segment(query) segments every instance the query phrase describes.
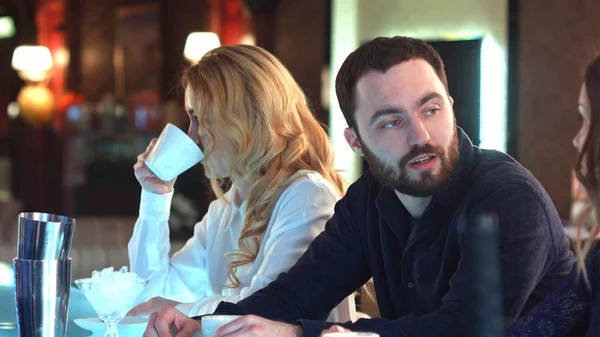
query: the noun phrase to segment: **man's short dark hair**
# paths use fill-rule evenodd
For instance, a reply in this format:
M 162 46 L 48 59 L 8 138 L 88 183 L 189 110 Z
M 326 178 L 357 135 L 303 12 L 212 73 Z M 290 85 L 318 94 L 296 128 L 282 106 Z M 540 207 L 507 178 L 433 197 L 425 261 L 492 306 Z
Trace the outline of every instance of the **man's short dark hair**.
M 356 106 L 355 88 L 358 81 L 364 74 L 372 70 L 385 72 L 392 67 L 403 62 L 413 59 L 422 59 L 429 63 L 433 68 L 448 92 L 447 80 L 442 59 L 436 50 L 430 45 L 421 40 L 407 37 L 397 36 L 392 38 L 382 37 L 376 38 L 362 45 L 348 56 L 342 65 L 336 77 L 336 93 L 341 110 L 349 126 L 353 128 L 357 131 L 356 126 L 355 112 Z

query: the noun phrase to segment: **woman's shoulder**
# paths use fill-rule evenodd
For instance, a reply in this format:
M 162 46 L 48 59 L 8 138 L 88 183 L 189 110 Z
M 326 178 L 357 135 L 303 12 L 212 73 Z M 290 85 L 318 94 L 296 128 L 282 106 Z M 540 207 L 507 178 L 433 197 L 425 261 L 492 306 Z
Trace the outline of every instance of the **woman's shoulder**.
M 291 194 L 306 193 L 319 194 L 326 193 L 334 198 L 339 199 L 338 193 L 332 183 L 326 179 L 318 172 L 309 170 L 300 170 L 282 182 L 283 189 L 282 190 L 282 196 L 286 194 Z
M 225 193 L 221 196 L 215 199 L 209 203 L 207 214 L 214 214 L 219 213 L 229 208 L 231 208 L 231 203 L 233 192 L 233 188 L 231 188 Z
M 337 191 L 331 182 L 326 179 L 318 172 L 307 170 L 301 170 L 281 182 L 280 187 L 273 197 L 276 202 L 274 202 L 272 212 L 278 213 L 282 211 L 285 212 L 294 210 L 303 209 L 308 206 L 315 205 L 328 209 L 333 207 L 340 197 Z
M 329 219 L 334 211 L 335 204 L 340 198 L 332 183 L 331 183 L 317 172 L 305 170 L 303 171 L 298 171 L 280 184 L 280 188 L 274 198 L 278 198 L 272 207 L 270 221 L 265 233 L 265 237 L 274 236 L 281 233 L 297 229 L 311 233 L 315 236 L 322 231 L 325 221 Z

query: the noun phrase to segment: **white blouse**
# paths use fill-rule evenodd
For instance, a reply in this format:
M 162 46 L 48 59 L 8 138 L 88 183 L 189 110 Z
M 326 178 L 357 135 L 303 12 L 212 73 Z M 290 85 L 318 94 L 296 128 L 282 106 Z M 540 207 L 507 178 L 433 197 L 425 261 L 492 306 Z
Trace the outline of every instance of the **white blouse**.
M 236 203 L 230 196 L 236 195 L 232 189 L 224 195 L 231 204 L 220 198 L 210 203 L 208 211 L 200 222 L 195 225 L 193 237 L 188 240 L 184 247 L 169 258 L 170 247 L 168 222 L 172 193 L 160 195 L 142 191 L 140 210 L 128 247 L 131 270 L 142 277 L 151 279 L 138 300 L 143 301 L 158 296 L 181 302 L 176 308 L 189 316 L 193 316 L 212 313 L 221 301 L 236 303 L 268 285 L 281 273 L 287 271 L 305 251 L 310 243 L 324 228 L 326 222 L 332 216 L 335 204 L 339 198 L 333 186 L 318 173 L 311 171 L 299 171 L 290 178 L 291 183 L 281 193 L 273 210 L 256 258 L 254 262 L 237 268 L 236 275 L 240 283 L 238 288 L 225 287 L 230 283 L 227 276 L 227 267 L 230 260 L 224 254 L 239 249 L 238 238 L 243 226 L 246 202 Z M 331 314 L 327 320 L 333 322 L 356 321 L 354 297 L 350 295 Z

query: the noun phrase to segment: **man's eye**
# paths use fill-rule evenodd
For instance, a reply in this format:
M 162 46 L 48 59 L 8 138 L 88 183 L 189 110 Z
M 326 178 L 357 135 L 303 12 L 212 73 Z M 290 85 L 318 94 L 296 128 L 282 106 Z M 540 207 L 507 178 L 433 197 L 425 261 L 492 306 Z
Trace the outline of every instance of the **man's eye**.
M 433 115 L 438 113 L 440 109 L 438 108 L 432 108 L 434 109 L 430 109 L 425 112 L 426 115 Z
M 401 124 L 401 121 L 399 120 L 394 120 L 384 124 L 382 127 L 385 128 L 389 128 L 394 127 Z

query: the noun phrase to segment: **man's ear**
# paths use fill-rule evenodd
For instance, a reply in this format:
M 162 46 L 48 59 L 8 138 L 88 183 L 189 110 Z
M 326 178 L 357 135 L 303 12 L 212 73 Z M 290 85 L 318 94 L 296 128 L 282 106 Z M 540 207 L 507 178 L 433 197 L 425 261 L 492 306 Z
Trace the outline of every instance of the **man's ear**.
M 362 146 L 353 128 L 349 127 L 344 130 L 344 136 L 346 141 L 351 148 L 357 155 L 362 156 L 363 156 L 363 153 Z
M 451 106 L 453 107 L 454 101 L 452 97 L 450 96 L 448 96 L 449 100 Z

